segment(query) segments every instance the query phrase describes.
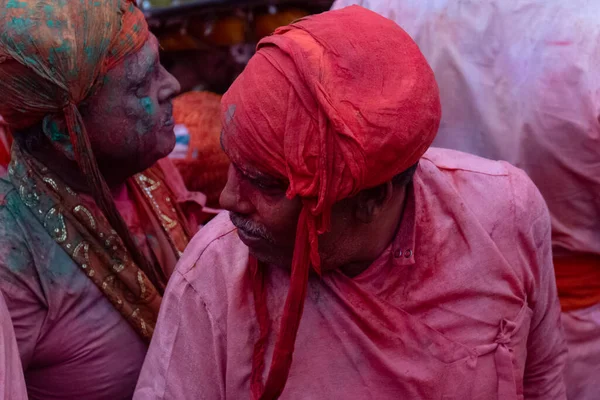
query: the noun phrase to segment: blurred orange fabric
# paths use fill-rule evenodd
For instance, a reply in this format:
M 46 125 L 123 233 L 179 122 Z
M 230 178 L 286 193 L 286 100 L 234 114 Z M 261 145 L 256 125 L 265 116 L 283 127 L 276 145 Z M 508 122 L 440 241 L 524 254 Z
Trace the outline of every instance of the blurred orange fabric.
M 189 147 L 186 159 L 173 159 L 183 178 L 189 191 L 200 191 L 206 194 L 208 207 L 218 207 L 220 194 L 226 183 L 229 160 L 221 148 L 220 141 L 221 126 L 220 117 L 220 106 L 221 96 L 210 92 L 190 92 L 179 96 L 173 101 L 175 123 L 185 125 L 190 135 Z
M 600 256 L 593 254 L 581 254 L 562 257 L 554 257 L 555 272 L 559 297 L 563 311 L 571 311 L 590 307 L 596 304 L 600 303 Z

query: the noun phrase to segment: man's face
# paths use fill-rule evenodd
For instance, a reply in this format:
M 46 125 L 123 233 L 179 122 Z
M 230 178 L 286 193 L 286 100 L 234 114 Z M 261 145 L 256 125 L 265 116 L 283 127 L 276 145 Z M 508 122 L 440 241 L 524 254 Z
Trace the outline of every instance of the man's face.
M 237 228 L 240 239 L 248 246 L 251 253 L 260 261 L 279 266 L 287 267 L 291 266 L 295 242 L 297 225 L 302 206 L 301 200 L 297 197 L 291 200 L 286 197 L 288 183 L 260 172 L 247 165 L 242 166 L 233 164 L 229 168 L 228 181 L 221 195 L 221 206 L 230 212 L 230 218 Z M 353 217 L 354 199 L 345 199 L 332 207 L 330 231 L 319 237 L 319 250 L 323 271 L 334 269 L 354 260 L 367 238 L 359 232 L 359 224 Z
M 221 206 L 229 211 L 232 222 L 237 227 L 240 239 L 249 247 L 250 251 L 257 259 L 271 264 L 282 265 L 289 265 L 293 254 L 297 223 L 302 205 L 298 198 L 289 201 L 286 196 L 287 183 L 262 173 L 247 166 L 239 166 L 232 164 L 229 170 L 227 183 L 221 195 Z
M 152 166 L 156 161 L 168 155 L 175 145 L 174 124 L 172 114 L 172 99 L 180 90 L 178 82 L 160 64 L 157 40 L 152 34 L 145 45 L 135 54 L 126 57 L 122 63 L 113 69 L 105 76 L 101 87 L 81 108 L 84 121 L 93 149 L 101 170 L 109 182 L 125 179 Z

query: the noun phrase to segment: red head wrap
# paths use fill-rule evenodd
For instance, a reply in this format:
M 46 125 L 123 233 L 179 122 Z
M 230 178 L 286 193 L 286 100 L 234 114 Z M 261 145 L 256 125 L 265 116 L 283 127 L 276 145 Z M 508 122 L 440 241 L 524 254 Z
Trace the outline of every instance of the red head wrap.
M 361 7 L 356 6 L 303 19 L 279 30 L 259 43 L 257 52 L 245 70 L 224 96 L 222 102 L 224 144 L 233 162 L 252 165 L 261 171 L 289 180 L 288 198 L 301 196 L 303 207 L 298 223 L 290 289 L 268 379 L 263 387 L 262 378 L 266 324 L 262 284 L 257 280 L 255 290 L 256 306 L 262 334 L 256 348 L 253 367 L 252 390 L 254 398 L 269 399 L 278 397 L 283 389 L 289 371 L 297 329 L 302 312 L 309 267 L 319 272 L 318 235 L 329 229 L 331 208 L 337 201 L 354 195 L 362 190 L 383 184 L 416 163 L 430 145 L 436 135 L 441 115 L 439 95 L 433 73 L 417 46 L 407 34 L 395 23 Z

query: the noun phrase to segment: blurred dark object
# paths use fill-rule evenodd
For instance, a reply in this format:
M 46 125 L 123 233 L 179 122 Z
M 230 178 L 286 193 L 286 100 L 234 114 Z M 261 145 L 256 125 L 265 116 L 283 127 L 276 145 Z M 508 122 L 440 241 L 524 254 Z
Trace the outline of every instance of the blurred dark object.
M 290 23 L 309 14 L 326 11 L 331 6 L 332 1 L 315 0 L 302 2 L 290 0 L 271 1 L 209 0 L 148 0 L 138 2 L 144 11 L 153 32 L 158 38 L 162 49 L 161 58 L 164 65 L 182 84 L 182 92 L 193 90 L 206 90 L 223 94 L 243 69 L 253 54 L 257 42 L 262 38 L 272 33 L 276 28 Z
M 290 8 L 273 13 L 264 13 L 256 15 L 255 20 L 255 35 L 258 40 L 262 39 L 262 38 L 272 34 L 278 27 L 284 26 L 289 24 L 296 20 L 309 15 L 308 12 L 300 9 Z
M 295 0 L 170 0 L 138 0 L 138 3 L 144 12 L 148 19 L 157 19 L 183 15 L 184 14 L 209 11 L 227 11 L 235 8 L 246 9 L 255 9 L 259 7 L 267 8 L 280 7 L 294 7 L 306 10 L 309 14 L 319 13 L 329 10 L 333 4 L 333 0 L 307 0 L 303 1 Z
M 194 90 L 206 90 L 217 93 L 224 93 L 233 81 L 243 69 L 244 65 L 236 62 L 231 55 L 229 48 L 216 48 L 214 49 L 188 50 L 169 52 L 164 52 L 161 55 L 161 60 L 163 64 L 180 82 L 182 89 L 182 93 L 188 92 Z

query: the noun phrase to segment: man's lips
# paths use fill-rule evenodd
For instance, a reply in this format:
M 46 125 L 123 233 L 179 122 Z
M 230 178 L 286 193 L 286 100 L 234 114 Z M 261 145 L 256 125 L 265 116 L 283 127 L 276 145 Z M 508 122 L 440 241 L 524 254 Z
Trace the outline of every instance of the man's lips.
M 243 242 L 247 244 L 251 244 L 260 241 L 264 241 L 264 237 L 263 239 L 262 237 L 240 228 L 236 228 L 238 229 L 238 235 Z
M 167 127 L 174 126 L 174 119 L 172 115 L 166 119 L 163 124 L 165 126 L 169 126 Z
M 238 229 L 238 233 L 241 239 L 245 242 L 250 242 L 264 241 L 271 242 L 266 232 L 263 233 L 264 229 L 254 224 L 250 221 L 245 219 L 237 214 L 233 213 L 230 213 L 230 219 L 234 226 Z

